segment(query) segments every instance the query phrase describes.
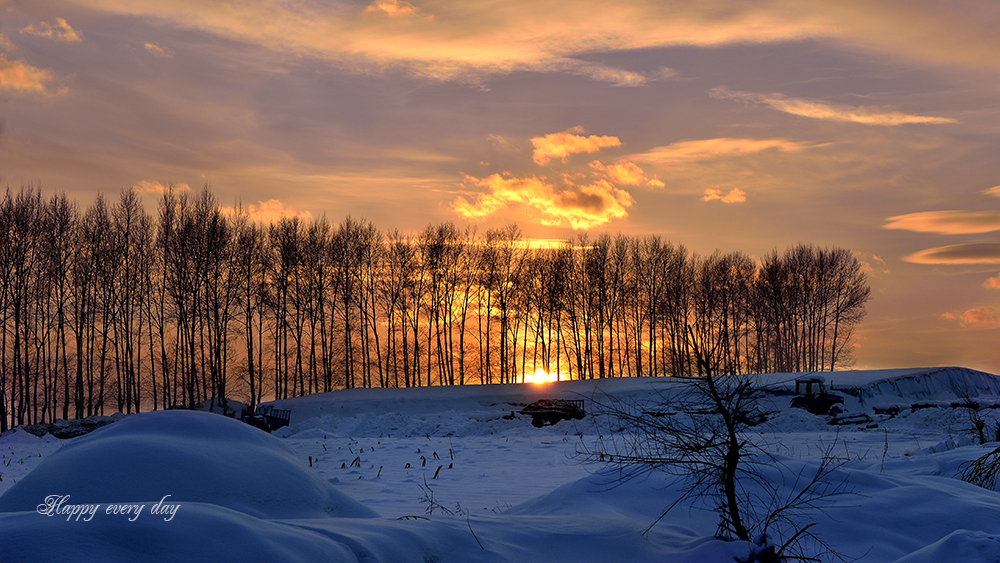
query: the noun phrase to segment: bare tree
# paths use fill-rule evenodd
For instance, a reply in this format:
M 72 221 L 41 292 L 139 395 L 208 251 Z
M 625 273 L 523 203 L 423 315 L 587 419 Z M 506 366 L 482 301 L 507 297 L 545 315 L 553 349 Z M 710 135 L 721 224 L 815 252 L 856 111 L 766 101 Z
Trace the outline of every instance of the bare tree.
M 499 383 L 514 383 L 516 333 L 512 322 L 515 313 L 514 306 L 520 283 L 525 254 L 520 244 L 522 237 L 520 230 L 513 224 L 501 229 L 487 231 L 486 237 L 486 249 L 492 256 L 491 263 L 495 266 L 497 275 L 491 280 L 496 284 L 489 289 L 495 296 L 495 302 L 499 318 L 499 354 L 498 363 L 500 367 Z
M 297 311 L 295 285 L 297 277 L 300 257 L 300 234 L 301 224 L 297 217 L 289 218 L 285 217 L 270 226 L 268 239 L 272 257 L 269 277 L 274 291 L 272 307 L 274 318 L 274 381 L 275 397 L 283 399 L 294 395 L 294 390 L 290 390 L 290 381 L 294 381 L 293 370 L 296 364 L 292 359 L 294 352 L 290 341 L 294 336 L 293 328 Z
M 631 480 L 656 470 L 678 477 L 684 484 L 684 494 L 666 508 L 661 518 L 679 503 L 706 504 L 719 516 L 717 538 L 750 542 L 758 545 L 756 561 L 813 560 L 811 550 L 827 548 L 813 532 L 814 523 L 803 523 L 812 513 L 831 508 L 833 499 L 850 492 L 846 482 L 830 480 L 837 463 L 827 455 L 815 469 L 792 469 L 768 452 L 767 445 L 753 429 L 767 416 L 759 404 L 762 391 L 752 376 L 707 376 L 679 382 L 674 391 L 663 391 L 656 400 L 644 403 L 609 400 L 596 407 L 611 420 L 611 427 L 599 429 L 601 437 L 594 448 L 580 452 L 584 461 L 604 465 L 613 481 Z M 786 490 L 780 483 L 784 477 L 773 478 L 773 469 L 790 476 L 796 485 Z
M 378 291 L 387 324 L 387 346 L 385 371 L 392 374 L 392 387 L 400 387 L 400 363 L 403 371 L 403 386 L 408 387 L 412 385 L 409 364 L 407 330 L 407 314 L 408 308 L 407 291 L 416 259 L 415 248 L 408 237 L 401 235 L 397 229 L 388 234 L 387 246 Z
M 76 245 L 76 233 L 80 219 L 77 205 L 69 200 L 64 193 L 51 198 L 47 207 L 50 229 L 46 232 L 45 247 L 48 275 L 52 278 L 55 307 L 56 340 L 54 361 L 57 366 L 61 363 L 63 384 L 62 419 L 69 419 L 69 407 L 72 401 L 69 361 L 69 353 L 66 336 L 66 328 L 69 323 L 69 306 L 72 278 L 71 271 Z
M 265 234 L 262 228 L 249 222 L 247 215 L 240 208 L 232 220 L 234 233 L 233 256 L 234 268 L 237 284 L 237 302 L 241 313 L 235 318 L 242 326 L 245 361 L 245 380 L 249 389 L 249 406 L 253 407 L 263 399 L 264 375 L 263 361 L 264 353 L 263 339 L 266 311 L 269 298 L 269 286 L 266 275 L 268 269 L 267 254 L 265 250 Z
M 143 274 L 151 265 L 149 258 L 152 247 L 152 222 L 142 207 L 137 193 L 132 188 L 124 189 L 119 202 L 112 211 L 113 255 L 118 262 L 118 267 L 111 270 L 115 292 L 111 331 L 115 355 L 117 409 L 121 412 L 139 412 L 141 408 L 142 330 L 142 301 L 150 290 L 145 283 L 146 278 Z

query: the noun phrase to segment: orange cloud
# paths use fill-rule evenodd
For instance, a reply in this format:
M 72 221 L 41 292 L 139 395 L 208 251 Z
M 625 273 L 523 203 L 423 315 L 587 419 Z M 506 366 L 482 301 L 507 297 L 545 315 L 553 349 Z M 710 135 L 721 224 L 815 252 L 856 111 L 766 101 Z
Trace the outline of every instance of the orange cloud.
M 64 18 L 55 18 L 55 24 L 51 24 L 47 22 L 41 22 L 37 24 L 33 24 L 21 29 L 21 33 L 27 35 L 33 35 L 67 43 L 78 43 L 82 41 L 82 35 L 76 30 L 71 27 Z
M 168 50 L 155 44 L 146 42 L 143 47 L 149 52 L 154 55 L 158 57 L 165 58 L 172 58 L 172 53 Z
M 952 313 L 945 313 L 941 315 L 941 319 L 952 321 L 957 320 L 962 327 L 981 328 L 993 328 L 1000 327 L 1000 316 L 996 310 L 991 307 L 983 307 L 985 308 L 970 309 L 959 315 Z
M 803 148 L 801 144 L 781 139 L 716 138 L 703 140 L 689 141 L 683 141 L 664 146 L 656 147 L 642 154 L 634 155 L 632 159 L 664 166 L 680 165 L 688 162 L 708 159 L 723 156 L 734 156 L 750 154 L 770 149 L 774 149 L 782 151 L 794 151 Z
M 914 213 L 887 218 L 888 223 L 883 228 L 945 234 L 975 234 L 986 233 L 1000 230 L 1000 211 L 931 211 Z
M 461 195 L 453 204 L 453 208 L 466 219 L 479 221 L 513 204 L 535 215 L 541 224 L 549 226 L 568 226 L 574 229 L 585 229 L 603 224 L 615 218 L 627 217 L 627 208 L 635 202 L 628 192 L 616 188 L 607 180 L 598 180 L 588 185 L 577 185 L 565 176 L 562 183 L 557 185 L 544 178 L 534 177 L 519 178 L 508 175 L 494 174 L 482 179 L 467 177 L 466 182 L 477 188 L 486 189 L 487 193 L 480 193 L 472 204 Z
M 889 274 L 891 270 L 886 267 L 885 261 L 875 254 L 861 253 L 855 253 L 861 260 L 862 271 L 874 274 Z M 878 269 L 876 271 L 876 265 Z
M 138 182 L 133 186 L 137 191 L 146 193 L 163 194 L 171 190 L 175 192 L 190 191 L 191 187 L 187 184 L 173 184 L 165 185 L 159 182 L 142 180 Z
M 274 199 L 264 201 L 258 201 L 259 205 L 255 205 L 251 204 L 246 206 L 226 207 L 221 208 L 222 213 L 226 215 L 235 215 L 244 213 L 253 221 L 265 224 L 273 223 L 283 218 L 287 218 L 298 217 L 304 220 L 311 220 L 314 216 L 308 211 L 298 211 L 290 207 L 286 207 L 280 200 Z
M 635 186 L 644 185 L 652 187 L 662 188 L 666 185 L 655 176 L 648 178 L 643 170 L 638 165 L 625 159 L 621 159 L 612 165 L 605 165 L 598 161 L 593 161 L 588 165 L 597 173 L 603 176 L 611 182 L 620 185 L 630 185 Z
M 384 14 L 390 17 L 404 17 L 415 14 L 417 10 L 415 6 L 406 1 L 394 0 L 378 0 L 368 6 L 365 11 L 371 13 L 379 13 Z
M 746 201 L 746 193 L 742 190 L 738 188 L 734 188 L 727 195 L 722 195 L 722 190 L 710 188 L 705 190 L 705 194 L 700 200 L 705 201 L 721 200 L 724 203 L 741 203 Z
M 54 79 L 53 75 L 50 71 L 33 67 L 21 61 L 10 61 L 4 55 L 0 54 L 0 92 L 4 91 L 19 94 L 30 94 L 59 95 L 67 92 L 65 88 L 53 93 L 49 92 L 47 85 Z
M 998 276 L 989 278 L 983 283 L 984 287 L 992 289 L 1000 289 L 1000 273 Z
M 989 195 L 996 197 L 1000 197 L 1000 185 L 996 186 L 995 186 L 983 191 L 984 194 Z
M 888 108 L 866 107 L 854 107 L 843 105 L 831 105 L 820 101 L 790 98 L 777 94 L 766 95 L 736 91 L 730 91 L 724 87 L 718 87 L 710 90 L 709 96 L 719 99 L 730 99 L 749 104 L 760 104 L 768 106 L 775 110 L 803 117 L 830 121 L 859 123 L 868 125 L 895 126 L 906 124 L 934 124 L 957 123 L 956 120 L 948 118 L 905 114 Z
M 955 264 L 959 265 L 978 264 L 1000 264 L 1000 243 L 969 243 L 928 249 L 912 254 L 904 259 L 909 262 L 920 264 Z
M 597 63 L 566 58 L 548 63 L 549 70 L 584 76 L 596 81 L 611 83 L 617 86 L 641 86 L 651 80 L 658 80 L 672 75 L 670 69 L 661 70 L 650 76 L 622 69 L 611 67 Z
M 585 132 L 582 127 L 578 126 L 559 133 L 548 134 L 542 137 L 535 137 L 530 140 L 534 146 L 533 159 L 538 165 L 544 165 L 554 159 L 559 159 L 565 163 L 571 154 L 582 153 L 594 153 L 605 147 L 616 147 L 622 145 L 618 137 L 593 135 L 586 137 L 576 134 Z
M 837 2 L 765 2 L 664 0 L 655 2 L 633 2 L 621 9 L 609 10 L 605 1 L 585 0 L 570 2 L 465 0 L 457 3 L 419 2 L 421 6 L 441 6 L 439 18 L 372 17 L 366 6 L 352 11 L 339 2 L 206 2 L 202 0 L 69 0 L 92 10 L 163 21 L 181 28 L 194 29 L 290 55 L 317 57 L 359 74 L 404 67 L 417 76 L 434 80 L 459 80 L 481 84 L 483 77 L 520 71 L 565 72 L 576 56 L 686 45 L 709 46 L 787 42 L 817 38 L 850 49 L 862 49 L 945 66 L 962 65 L 975 68 L 999 69 L 1000 36 L 996 33 L 996 12 L 989 1 L 962 3 L 962 9 L 944 10 L 939 3 L 887 2 L 876 3 L 848 0 Z M 407 4 L 397 0 L 395 10 L 406 11 Z M 387 13 L 377 7 L 386 0 L 376 0 L 375 11 Z

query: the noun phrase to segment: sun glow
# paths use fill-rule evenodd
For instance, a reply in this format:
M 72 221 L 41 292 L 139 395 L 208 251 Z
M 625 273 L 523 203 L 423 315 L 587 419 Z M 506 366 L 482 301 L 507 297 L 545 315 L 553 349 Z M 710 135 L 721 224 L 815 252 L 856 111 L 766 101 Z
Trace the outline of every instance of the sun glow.
M 559 379 L 558 373 L 550 373 L 546 372 L 543 368 L 538 368 L 535 372 L 531 383 L 537 384 L 541 384 L 558 381 Z

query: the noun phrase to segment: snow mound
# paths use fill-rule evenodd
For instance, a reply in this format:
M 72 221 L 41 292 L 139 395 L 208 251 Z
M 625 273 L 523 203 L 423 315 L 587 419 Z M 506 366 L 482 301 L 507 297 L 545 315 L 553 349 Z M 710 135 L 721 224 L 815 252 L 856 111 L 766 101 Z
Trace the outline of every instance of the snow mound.
M 957 530 L 942 539 L 897 560 L 896 563 L 937 563 L 943 561 L 960 561 L 964 563 L 993 563 L 1000 560 L 1000 535 L 987 533 L 979 531 Z
M 307 469 L 280 440 L 250 426 L 222 416 L 192 411 L 161 411 L 131 416 L 70 442 L 46 459 L 0 498 L 0 512 L 33 511 L 49 495 L 71 495 L 68 503 L 156 502 L 169 495 L 168 503 L 200 503 L 213 504 L 260 518 L 375 517 L 376 513 L 345 495 Z

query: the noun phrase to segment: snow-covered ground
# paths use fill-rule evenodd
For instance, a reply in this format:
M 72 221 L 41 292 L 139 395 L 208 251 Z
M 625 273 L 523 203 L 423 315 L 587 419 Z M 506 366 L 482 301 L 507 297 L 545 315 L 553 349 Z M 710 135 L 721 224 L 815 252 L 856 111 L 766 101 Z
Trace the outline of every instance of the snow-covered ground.
M 714 539 L 718 517 L 702 506 L 681 504 L 643 534 L 684 490 L 671 477 L 656 473 L 615 487 L 599 466 L 583 464 L 578 453 L 613 424 L 593 412 L 594 401 L 650 399 L 684 382 L 666 377 L 498 386 L 342 391 L 273 403 L 292 412 L 291 425 L 270 435 L 244 424 L 210 413 L 171 411 L 130 416 L 82 437 L 64 440 L 17 430 L 0 435 L 0 561 L 244 561 L 485 562 L 730 561 L 749 558 L 751 545 Z M 826 373 L 827 383 L 845 397 L 846 415 L 867 415 L 867 423 L 832 426 L 827 418 L 789 407 L 795 374 L 769 374 L 760 378 L 775 390 L 764 399 L 773 415 L 758 429 L 782 465 L 768 472 L 775 482 L 793 479 L 797 468 L 813 468 L 824 453 L 844 461 L 830 478 L 852 490 L 830 509 L 806 515 L 820 539 L 849 559 L 874 562 L 1000 561 L 1000 495 L 956 479 L 961 464 L 994 449 L 998 444 L 978 445 L 967 409 L 951 405 L 974 398 L 991 431 L 999 424 L 1000 377 L 961 368 Z M 511 413 L 540 398 L 584 398 L 591 414 L 583 419 L 534 429 L 528 417 Z M 900 410 L 895 417 L 874 412 L 895 406 Z

